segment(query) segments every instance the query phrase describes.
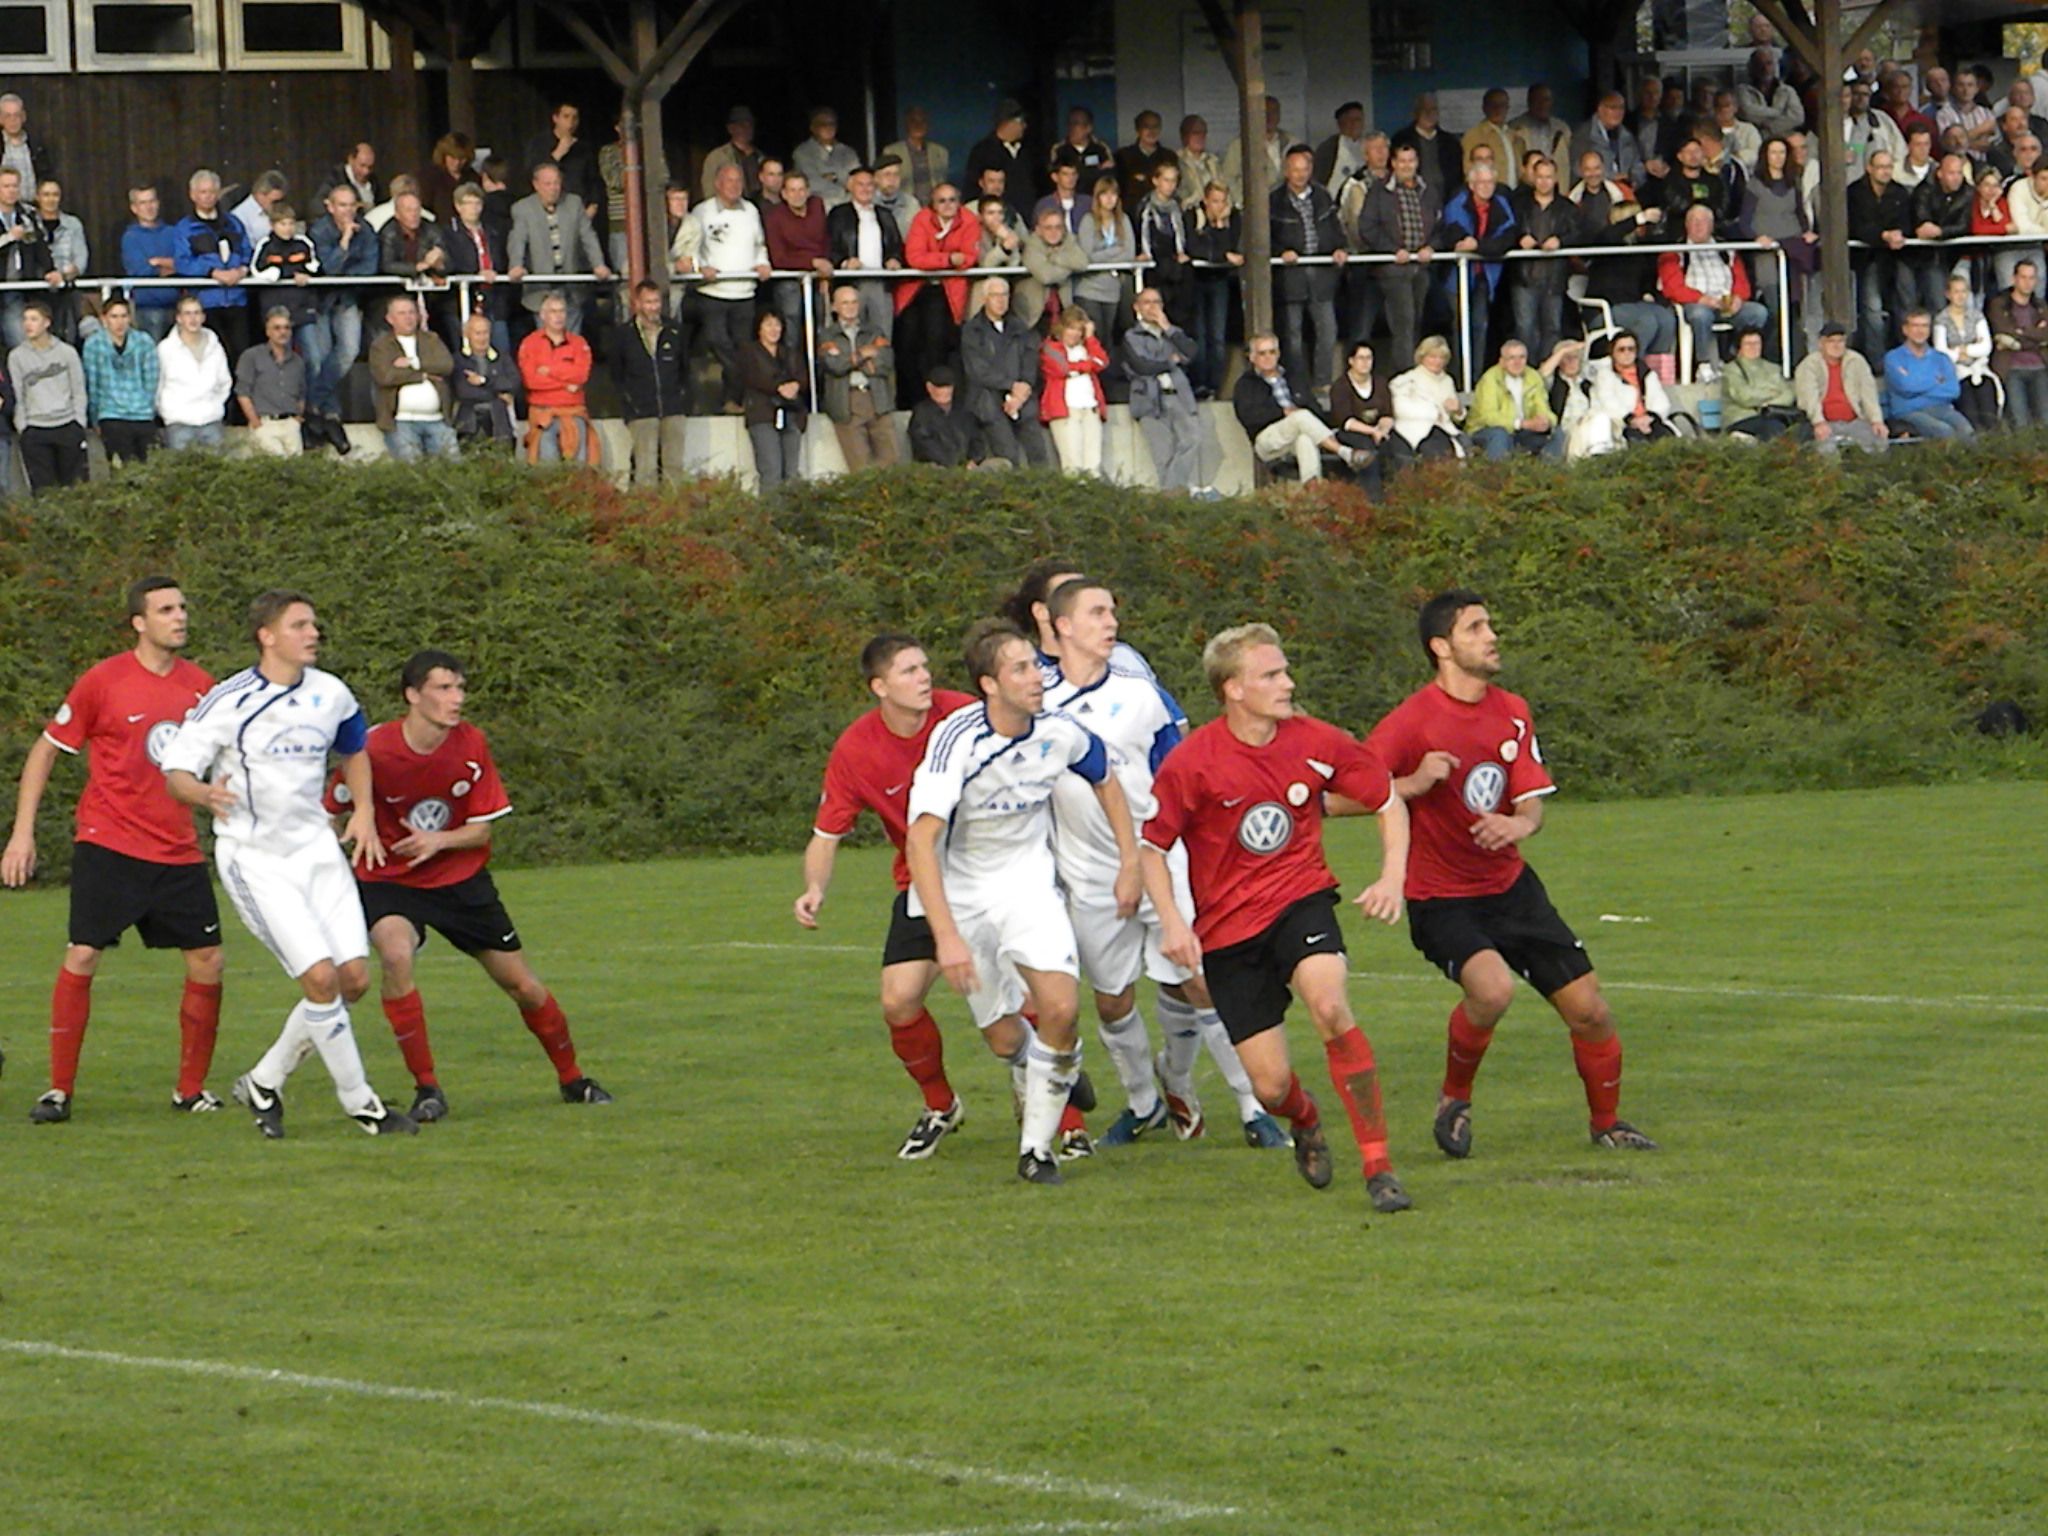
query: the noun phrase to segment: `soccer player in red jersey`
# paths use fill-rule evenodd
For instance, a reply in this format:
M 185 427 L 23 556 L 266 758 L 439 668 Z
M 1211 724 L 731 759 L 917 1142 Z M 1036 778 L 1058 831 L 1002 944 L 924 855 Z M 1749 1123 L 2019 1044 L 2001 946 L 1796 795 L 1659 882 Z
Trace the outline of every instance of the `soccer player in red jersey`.
M 1401 796 L 1413 804 L 1414 845 L 1407 881 L 1411 938 L 1416 948 L 1463 989 L 1463 999 L 1450 1015 L 1446 1073 L 1435 1122 L 1435 1141 L 1448 1156 L 1462 1159 L 1471 1153 L 1471 1100 L 1476 1072 L 1521 975 L 1546 998 L 1566 1023 L 1588 1103 L 1592 1141 L 1602 1148 L 1649 1151 L 1658 1145 L 1618 1115 L 1623 1050 L 1588 954 L 1555 909 L 1518 845 L 1542 828 L 1544 799 L 1555 787 L 1544 765 L 1527 702 L 1491 683 L 1500 668 L 1498 639 L 1481 596 L 1454 589 L 1432 598 L 1420 611 L 1420 639 L 1437 677 L 1395 709 L 1372 731 L 1367 744 L 1389 767 Z
M 1380 877 L 1353 900 L 1367 915 L 1391 924 L 1400 915 L 1408 842 L 1407 812 L 1381 763 L 1348 733 L 1295 711 L 1289 665 L 1273 628 L 1255 623 L 1220 632 L 1204 648 L 1203 667 L 1225 713 L 1192 733 L 1164 760 L 1154 784 L 1157 812 L 1144 828 L 1142 858 L 1146 889 L 1161 920 L 1166 955 L 1187 969 L 1202 968 L 1212 997 L 1262 1104 L 1292 1124 L 1297 1166 L 1312 1188 L 1328 1187 L 1333 1167 L 1316 1104 L 1291 1069 L 1281 1025 L 1294 993 L 1299 992 L 1325 1048 L 1331 1079 L 1355 1129 L 1371 1204 L 1383 1214 L 1404 1210 L 1412 1204 L 1391 1166 L 1375 1058 L 1348 1005 L 1346 948 L 1338 921 L 1336 882 L 1323 856 L 1321 826 L 1326 789 L 1378 811 L 1384 847 Z M 1186 843 L 1196 916 L 1192 932 L 1174 905 L 1167 852 L 1178 838 Z
M 562 1099 L 570 1104 L 608 1104 L 613 1097 L 582 1071 L 562 1008 L 527 963 L 514 925 L 487 869 L 493 825 L 511 809 L 482 731 L 462 718 L 467 693 L 463 664 L 446 652 L 426 649 L 409 658 L 401 674 L 407 713 L 367 733 L 378 834 L 391 856 L 382 866 L 359 865 L 357 874 L 372 945 L 380 962 L 382 1005 L 417 1087 L 410 1118 L 423 1124 L 446 1117 L 449 1108 L 429 1045 L 424 1010 L 414 979 L 414 958 L 430 927 L 474 959 L 511 998 L 556 1071 Z M 329 787 L 329 810 L 346 811 L 348 790 L 337 778 Z
M 102 955 L 132 926 L 147 947 L 183 950 L 187 979 L 179 1012 L 182 1051 L 172 1107 L 185 1112 L 214 1112 L 222 1102 L 205 1088 L 218 1030 L 222 985 L 219 915 L 190 810 L 171 799 L 157 761 L 185 715 L 213 685 L 208 673 L 178 656 L 189 636 L 187 603 L 174 579 L 157 575 L 135 582 L 127 596 L 129 622 L 137 637 L 133 649 L 99 663 L 80 677 L 30 752 L 21 775 L 13 830 L 0 861 L 0 877 L 9 888 L 24 885 L 36 870 L 35 815 L 59 754 L 89 753 L 87 785 L 77 805 L 69 939 L 52 998 L 51 1085 L 31 1110 L 31 1121 L 48 1124 L 70 1120 L 80 1051 L 89 1019 L 91 985 Z
M 874 812 L 896 852 L 893 873 L 897 892 L 882 955 L 880 1006 L 894 1052 L 921 1093 L 926 1107 L 896 1152 L 904 1160 L 926 1159 L 964 1119 L 963 1107 L 946 1077 L 941 1033 L 925 1002 L 939 973 L 929 921 L 908 911 L 909 870 L 903 853 L 910 787 L 933 730 L 944 717 L 979 701 L 967 694 L 934 688 L 927 654 L 912 636 L 892 632 L 876 635 L 861 651 L 861 669 L 878 705 L 843 731 L 829 755 L 814 831 L 804 855 L 804 890 L 794 903 L 794 919 L 805 928 L 816 929 L 833 873 L 839 842 L 853 829 L 863 809 Z

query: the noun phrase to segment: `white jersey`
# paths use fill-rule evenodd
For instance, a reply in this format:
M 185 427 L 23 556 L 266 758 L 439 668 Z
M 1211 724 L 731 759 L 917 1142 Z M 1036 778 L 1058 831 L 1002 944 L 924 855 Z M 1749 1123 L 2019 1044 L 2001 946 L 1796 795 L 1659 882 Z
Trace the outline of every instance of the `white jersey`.
M 1156 682 L 1156 675 L 1145 657 L 1136 648 L 1121 640 L 1113 642 L 1109 665 Z M 1042 680 L 1048 695 L 1064 681 L 1058 660 L 1040 651 L 1037 654 Z M 1180 713 L 1178 703 L 1172 703 L 1176 714 Z
M 1081 687 L 1063 679 L 1046 693 L 1046 705 L 1074 718 L 1103 741 L 1129 805 L 1135 828 L 1142 828 L 1156 810 L 1152 784 L 1160 762 L 1181 738 L 1184 723 L 1177 708 L 1152 678 L 1125 670 L 1112 662 L 1100 679 Z M 1102 891 L 1113 887 L 1119 870 L 1118 846 L 1109 819 L 1096 795 L 1070 775 L 1053 790 L 1054 848 L 1060 877 L 1071 892 Z
M 252 667 L 221 682 L 195 705 L 163 753 L 160 765 L 166 773 L 178 769 L 231 786 L 237 799 L 228 813 L 214 822 L 217 838 L 280 855 L 335 836 L 322 803 L 330 752 L 346 757 L 365 748 L 368 724 L 349 688 L 334 675 L 309 667 L 294 685 L 277 684 Z
M 1033 717 L 1022 736 L 1008 737 L 993 730 L 985 704 L 966 707 L 945 719 L 933 733 L 912 782 L 908 810 L 911 824 L 930 814 L 948 823 L 940 853 L 949 903 L 976 908 L 1011 893 L 1056 899 L 1056 872 L 1050 844 L 1051 798 L 1058 782 L 1071 777 L 1099 785 L 1110 773 L 1105 745 L 1070 715 L 1046 710 Z M 922 915 L 923 908 L 912 888 L 911 914 Z

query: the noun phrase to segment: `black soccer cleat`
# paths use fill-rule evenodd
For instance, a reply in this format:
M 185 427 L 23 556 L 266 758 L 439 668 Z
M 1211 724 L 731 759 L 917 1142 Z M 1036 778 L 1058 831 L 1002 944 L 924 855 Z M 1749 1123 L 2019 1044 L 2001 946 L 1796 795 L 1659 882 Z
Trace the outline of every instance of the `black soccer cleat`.
M 257 1129 L 267 1139 L 283 1139 L 285 1135 L 281 1092 L 265 1088 L 254 1080 L 253 1074 L 244 1074 L 236 1080 L 232 1088 L 233 1097 L 251 1111 Z
M 1593 1131 L 1591 1137 L 1594 1147 L 1611 1150 L 1642 1151 L 1661 1151 L 1659 1144 L 1626 1121 L 1616 1120 L 1603 1131 Z
M 424 1084 L 416 1087 L 415 1097 L 408 1115 L 417 1124 L 424 1125 L 446 1118 L 449 1112 L 449 1105 L 444 1092 L 438 1084 Z
M 39 1097 L 28 1115 L 32 1123 L 42 1124 L 65 1123 L 71 1118 L 70 1096 L 62 1090 L 51 1089 Z
M 1312 1188 L 1320 1190 L 1329 1187 L 1333 1178 L 1333 1166 L 1327 1142 L 1320 1125 L 1312 1127 L 1296 1127 L 1293 1133 L 1294 1154 L 1298 1169 L 1304 1179 Z
M 1411 1209 L 1413 1204 L 1392 1169 L 1384 1169 L 1367 1180 L 1367 1192 L 1374 1210 L 1384 1215 Z
M 1469 1158 L 1472 1149 L 1471 1106 L 1469 1100 L 1451 1099 L 1438 1110 L 1434 1124 L 1434 1138 L 1440 1149 L 1448 1156 L 1455 1159 Z
M 1069 1092 L 1069 1102 L 1084 1115 L 1094 1112 L 1098 1104 L 1096 1089 L 1086 1070 L 1077 1071 L 1075 1080 Z
M 174 1111 L 189 1114 L 214 1113 L 222 1108 L 222 1101 L 210 1091 L 203 1088 L 192 1096 L 179 1096 L 174 1092 L 171 1102 Z
M 419 1125 L 408 1115 L 380 1104 L 376 1111 L 356 1114 L 351 1117 L 371 1136 L 417 1135 Z
M 592 1078 L 585 1076 L 559 1086 L 564 1103 L 599 1105 L 614 1103 L 613 1097 Z
M 931 1157 L 945 1136 L 957 1130 L 964 1121 L 964 1106 L 956 1096 L 950 1107 L 943 1112 L 928 1110 L 921 1115 L 900 1146 L 896 1155 L 900 1160 L 922 1160 Z
M 1027 1151 L 1020 1156 L 1017 1175 L 1024 1181 L 1042 1185 L 1057 1186 L 1065 1182 L 1056 1162 Z

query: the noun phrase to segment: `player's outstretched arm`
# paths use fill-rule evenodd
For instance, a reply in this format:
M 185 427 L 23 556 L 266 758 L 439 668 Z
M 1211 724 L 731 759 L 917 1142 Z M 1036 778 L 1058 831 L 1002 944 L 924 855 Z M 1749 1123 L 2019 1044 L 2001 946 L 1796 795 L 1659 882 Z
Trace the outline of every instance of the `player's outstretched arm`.
M 375 806 L 371 764 L 367 750 L 348 754 L 342 761 L 343 778 L 350 792 L 351 811 L 341 839 L 344 844 L 352 844 L 351 863 L 372 868 L 381 867 L 386 861 L 386 854 L 375 827 Z
M 950 984 L 964 996 L 977 990 L 978 980 L 971 954 L 959 933 L 945 896 L 938 843 L 945 825 L 939 816 L 921 815 L 911 823 L 906 836 L 905 853 L 913 885 L 933 935 L 937 963 Z
M 1200 969 L 1201 951 L 1199 941 L 1180 913 L 1175 897 L 1171 872 L 1163 853 L 1147 842 L 1140 847 L 1140 866 L 1144 888 L 1160 921 L 1162 951 L 1174 963 L 1191 971 Z
M 1401 915 L 1410 838 L 1410 822 L 1405 800 L 1396 792 L 1378 815 L 1383 852 L 1382 868 L 1378 879 L 1353 900 L 1365 914 L 1388 924 L 1396 922 Z
M 41 798 L 51 776 L 59 750 L 47 736 L 39 736 L 31 748 L 22 770 L 12 831 L 0 860 L 0 882 L 9 887 L 20 887 L 33 876 L 37 863 L 37 851 L 34 839 L 34 825 Z
M 805 851 L 803 865 L 805 889 L 795 902 L 793 916 L 802 927 L 813 929 L 818 927 L 818 914 L 824 903 L 834 872 L 838 839 L 814 834 Z
M 1544 801 L 1540 795 L 1531 795 L 1516 803 L 1515 813 L 1511 815 L 1492 813 L 1481 817 L 1469 828 L 1475 841 L 1485 851 L 1501 851 L 1535 834 L 1542 826 Z
M 181 803 L 206 810 L 217 817 L 227 815 L 238 799 L 230 785 L 224 782 L 208 783 L 185 769 L 170 769 L 166 775 L 166 788 L 171 797 Z
M 1109 820 L 1119 851 L 1119 871 L 1113 888 L 1119 917 L 1128 918 L 1137 911 L 1142 893 L 1137 836 L 1130 813 L 1128 800 L 1116 775 L 1110 772 L 1093 788 Z

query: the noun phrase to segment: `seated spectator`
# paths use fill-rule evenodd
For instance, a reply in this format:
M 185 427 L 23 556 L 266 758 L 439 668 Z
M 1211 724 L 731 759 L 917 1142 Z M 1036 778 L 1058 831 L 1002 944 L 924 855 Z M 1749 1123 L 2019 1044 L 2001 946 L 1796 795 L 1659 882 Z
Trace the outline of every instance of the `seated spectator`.
M 2023 429 L 2037 425 L 2048 425 L 2048 305 L 2044 305 L 2038 289 L 2040 268 L 2030 259 L 2023 259 L 2015 269 L 2012 288 L 1991 299 L 1986 312 L 1994 346 L 1992 366 L 2006 390 L 2007 407 L 2015 426 Z
M 1211 181 L 1201 195 L 1199 208 L 1191 213 L 1188 223 L 1188 248 L 1193 260 L 1191 332 L 1199 350 L 1196 366 L 1191 372 L 1199 400 L 1212 399 L 1222 388 L 1227 366 L 1228 327 L 1237 296 L 1237 270 L 1243 267 L 1242 214 L 1231 208 L 1228 190 L 1220 181 Z
M 998 469 L 1010 467 L 1008 461 L 991 455 L 981 428 L 966 409 L 956 403 L 957 377 L 949 365 L 932 368 L 925 379 L 925 397 L 913 408 L 908 428 L 913 461 L 951 468 Z
M 1695 205 L 1686 212 L 1684 229 L 1686 245 L 1700 247 L 1697 251 L 1665 252 L 1659 259 L 1660 289 L 1667 300 L 1679 309 L 1693 336 L 1695 365 L 1703 369 L 1717 357 L 1713 328 L 1717 321 L 1731 321 L 1736 328 L 1765 326 L 1770 318 L 1766 307 L 1754 300 L 1745 264 L 1736 254 L 1710 248 L 1715 236 L 1713 215 L 1705 206 Z
M 1475 386 L 1472 403 L 1463 425 L 1475 445 L 1491 460 L 1504 460 L 1518 453 L 1561 459 L 1566 443 L 1549 408 L 1547 390 L 1539 374 L 1528 369 L 1526 344 L 1512 337 L 1502 344 L 1498 362 L 1481 375 Z
M 370 346 L 367 363 L 376 402 L 376 425 L 384 433 L 388 455 L 399 462 L 415 462 L 427 455 L 454 458 L 460 449 L 449 421 L 453 413 L 453 357 L 439 337 L 423 327 L 419 306 L 411 294 L 399 293 L 386 300 L 384 317 L 388 330 Z
M 492 347 L 511 358 L 510 322 L 512 285 L 506 275 L 509 264 L 504 234 L 487 222 L 485 195 L 477 183 L 465 182 L 452 193 L 453 217 L 444 231 L 447 253 L 446 272 L 451 278 L 469 276 L 480 278 L 482 282 L 462 287 L 456 309 L 484 315 L 489 320 Z M 467 312 L 460 316 L 462 337 L 467 337 Z
M 1818 349 L 1802 360 L 1794 371 L 1795 399 L 1812 426 L 1815 441 L 1824 451 L 1835 452 L 1847 443 L 1872 451 L 1881 451 L 1891 434 L 1882 414 L 1874 376 L 1865 358 L 1847 346 L 1847 327 L 1836 321 L 1823 325 Z
M 766 210 L 763 220 L 770 265 L 775 271 L 808 271 L 828 281 L 833 270 L 825 204 L 812 195 L 808 176 L 795 170 L 784 178 L 781 203 Z M 794 344 L 803 335 L 805 284 L 793 277 L 772 281 L 769 296 Z M 812 283 L 820 310 L 823 304 L 823 289 Z
M 680 329 L 664 315 L 664 297 L 659 283 L 644 279 L 632 288 L 632 316 L 614 328 L 608 352 L 610 369 L 630 436 L 633 483 L 643 488 L 683 478 L 689 405 L 684 340 Z
M 1931 343 L 1933 321 L 1927 310 L 1915 306 L 1902 317 L 1902 344 L 1887 354 L 1885 364 L 1891 430 L 1934 439 L 1975 438 L 1974 427 L 1956 406 L 1962 389 L 1952 361 Z
M 196 447 L 218 449 L 224 444 L 224 411 L 233 387 L 232 371 L 220 338 L 206 324 L 206 312 L 200 298 L 187 294 L 176 304 L 174 329 L 158 344 L 159 380 L 157 415 L 164 422 L 166 446 L 173 450 Z
M 1539 369 L 1558 434 L 1565 440 L 1568 457 L 1574 450 L 1574 439 L 1584 423 L 1592 419 L 1592 378 L 1586 367 L 1586 346 L 1581 339 L 1565 339 L 1558 343 Z
M 770 270 L 764 226 L 756 206 L 742 196 L 743 175 L 738 165 L 728 164 L 716 171 L 714 195 L 698 205 L 682 225 L 670 254 L 677 273 L 701 277 L 693 295 L 702 331 L 721 368 L 726 413 L 739 415 L 743 410 L 738 364 L 740 347 L 751 340 L 758 284 L 768 278 Z
M 38 494 L 52 487 L 85 482 L 88 472 L 86 433 L 88 395 L 84 370 L 77 350 L 54 333 L 50 304 L 38 296 L 27 301 L 23 311 L 24 341 L 9 352 L 6 371 L 16 394 L 14 422 L 30 489 Z
M 1395 434 L 1402 446 L 1395 451 L 1403 460 L 1465 457 L 1468 447 L 1459 430 L 1467 412 L 1448 370 L 1452 359 L 1452 347 L 1444 337 L 1428 336 L 1417 345 L 1413 368 L 1394 377 L 1389 386 L 1394 413 Z
M 896 395 L 895 356 L 888 335 L 864 316 L 862 294 L 853 284 L 840 284 L 832 292 L 832 318 L 818 336 L 817 361 L 823 397 L 822 408 L 832 424 L 848 470 L 894 466 L 900 458 L 892 412 Z
M 1002 277 L 990 277 L 982 287 L 983 308 L 965 322 L 960 333 L 960 359 L 966 383 L 966 406 L 982 428 L 991 452 L 1018 466 L 1055 467 L 1054 456 L 1035 405 L 1041 381 L 1038 339 L 1029 327 L 1010 313 L 1010 284 Z M 1104 178 L 1113 189 L 1113 178 Z
M 274 206 L 286 197 L 289 191 L 287 178 L 279 170 L 271 169 L 259 173 L 251 185 L 249 193 L 231 211 L 231 216 L 242 225 L 252 251 L 270 235 Z
M 1162 489 L 1189 489 L 1198 500 L 1218 499 L 1201 467 L 1202 430 L 1190 371 L 1196 360 L 1197 346 L 1187 334 L 1171 322 L 1158 288 L 1148 287 L 1140 291 L 1134 306 L 1136 320 L 1121 339 L 1123 371 L 1130 381 L 1129 411 L 1148 440 Z
M 1605 421 L 1612 441 L 1623 445 L 1675 436 L 1670 403 L 1657 372 L 1640 356 L 1634 336 L 1625 334 L 1613 338 L 1608 359 L 1596 362 L 1592 370 L 1591 414 Z
M 1993 339 L 1986 317 L 1977 304 L 1969 279 L 1957 273 L 1948 279 L 1944 306 L 1934 317 L 1934 343 L 1951 359 L 1961 384 L 1959 407 L 1979 432 L 1993 430 L 1999 423 L 1998 399 L 1992 376 Z
M 1262 332 L 1248 339 L 1247 354 L 1250 366 L 1238 379 L 1232 395 L 1233 410 L 1258 462 L 1273 465 L 1292 455 L 1302 482 L 1321 477 L 1323 453 L 1331 453 L 1354 470 L 1372 462 L 1376 452 L 1370 437 L 1341 437 L 1320 419 L 1305 396 L 1292 387 L 1281 364 L 1279 338 L 1272 332 Z
M 1345 370 L 1333 384 L 1331 394 L 1331 415 L 1340 430 L 1367 438 L 1374 444 L 1383 446 L 1394 429 L 1393 405 L 1386 377 L 1375 373 L 1375 355 L 1370 343 L 1359 341 L 1353 343 L 1346 359 Z
M 517 363 L 510 351 L 497 345 L 493 321 L 479 310 L 466 317 L 462 337 L 454 355 L 455 370 L 451 377 L 455 404 L 452 425 L 460 442 L 481 441 L 511 444 L 517 442 L 516 393 L 521 384 Z
M 741 348 L 740 371 L 744 394 L 744 414 L 760 487 L 764 490 L 801 477 L 803 437 L 809 413 L 804 398 L 805 365 L 793 342 L 786 339 L 784 323 L 778 313 L 770 309 L 757 317 L 753 339 Z
M 1060 465 L 1071 474 L 1102 474 L 1102 431 L 1108 407 L 1099 377 L 1109 364 L 1108 354 L 1094 335 L 1092 321 L 1084 309 L 1074 306 L 1064 310 L 1040 351 L 1043 384 L 1038 413 L 1051 432 Z
M 1029 275 L 1015 284 L 1011 309 L 1023 322 L 1035 326 L 1048 314 L 1056 315 L 1073 304 L 1072 281 L 1087 269 L 1087 257 L 1080 241 L 1072 236 L 1057 209 L 1041 212 L 1035 228 L 1023 246 L 1022 261 Z
M 131 219 L 121 238 L 122 270 L 125 276 L 140 278 L 167 278 L 175 275 L 175 233 L 160 217 L 160 197 L 153 184 L 133 187 L 128 194 Z M 172 325 L 177 291 L 171 288 L 137 287 L 131 291 L 135 327 L 154 342 L 162 339 Z
M 306 410 L 306 370 L 304 361 L 292 344 L 293 323 L 290 311 L 278 305 L 264 315 L 265 340 L 250 348 L 236 361 L 235 395 L 256 451 L 279 457 L 297 457 L 303 452 L 302 431 Z
M 1094 181 L 1089 214 L 1078 237 L 1091 269 L 1074 280 L 1074 301 L 1089 311 L 1098 335 L 1106 341 L 1115 337 L 1131 279 L 1129 272 L 1101 270 L 1109 264 L 1134 262 L 1138 250 L 1131 222 L 1121 208 L 1117 182 L 1113 175 L 1105 175 Z
M 1184 203 L 1192 204 L 1202 201 L 1210 184 L 1224 185 L 1227 204 L 1230 196 L 1229 186 L 1223 176 L 1221 158 L 1209 151 L 1207 145 L 1209 130 L 1205 118 L 1192 114 L 1183 119 L 1179 131 L 1181 142 L 1176 157 L 1181 173 L 1179 193 Z
M 1753 327 L 1738 331 L 1735 354 L 1721 378 L 1720 395 L 1724 431 L 1761 442 L 1785 435 L 1810 442 L 1813 428 L 1798 405 L 1792 380 L 1777 362 L 1765 356 L 1763 332 Z
M 860 156 L 848 145 L 837 139 L 838 121 L 834 109 L 822 106 L 811 113 L 809 123 L 810 135 L 793 153 L 791 170 L 804 176 L 814 196 L 827 211 L 848 200 L 850 178 L 861 163 Z
M 101 305 L 100 327 L 86 338 L 81 351 L 87 389 L 88 425 L 97 428 L 108 459 L 129 463 L 143 462 L 157 442 L 156 402 L 160 373 L 156 342 L 133 323 L 132 301 L 117 295 Z
M 526 444 L 528 463 L 584 459 L 593 466 L 602 462 L 602 446 L 589 417 L 587 389 L 593 366 L 593 352 L 585 339 L 568 328 L 568 307 L 562 294 L 549 292 L 541 301 L 539 328 L 525 338 L 516 356 L 528 404 Z
M 604 281 L 613 276 L 584 204 L 574 193 L 563 190 L 563 173 L 552 163 L 543 163 L 533 172 L 533 195 L 514 203 L 512 228 L 508 241 L 509 278 L 522 281 L 530 275 L 541 278 L 589 273 Z M 570 290 L 550 288 L 543 282 L 522 287 L 522 299 L 528 309 L 535 312 L 550 292 L 563 298 L 570 331 L 581 334 L 583 301 Z
M 827 213 L 830 262 L 837 273 L 832 288 L 851 287 L 859 301 L 862 323 L 886 338 L 892 335 L 894 318 L 893 285 L 877 276 L 861 275 L 856 281 L 847 274 L 876 274 L 901 270 L 904 264 L 904 235 L 892 212 L 877 203 L 875 171 L 860 166 L 848 178 L 848 200 Z

